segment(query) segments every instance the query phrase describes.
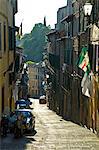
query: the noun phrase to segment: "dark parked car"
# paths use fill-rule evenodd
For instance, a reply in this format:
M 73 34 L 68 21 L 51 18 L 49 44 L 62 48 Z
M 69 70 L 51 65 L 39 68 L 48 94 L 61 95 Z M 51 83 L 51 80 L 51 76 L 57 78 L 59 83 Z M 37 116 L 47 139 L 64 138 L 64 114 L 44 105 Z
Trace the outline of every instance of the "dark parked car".
M 11 116 L 9 120 L 10 124 L 9 122 L 9 127 L 12 128 L 14 127 L 14 123 L 16 122 L 18 116 L 21 115 L 22 115 L 23 120 L 22 118 L 23 126 L 23 130 L 28 131 L 33 131 L 35 128 L 35 117 L 30 109 L 16 109 L 12 116 Z

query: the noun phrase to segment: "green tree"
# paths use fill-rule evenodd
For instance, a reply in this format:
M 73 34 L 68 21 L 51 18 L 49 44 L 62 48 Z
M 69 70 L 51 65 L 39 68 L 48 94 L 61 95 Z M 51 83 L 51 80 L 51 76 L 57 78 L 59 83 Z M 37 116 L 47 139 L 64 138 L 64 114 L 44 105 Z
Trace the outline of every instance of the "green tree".
M 44 51 L 44 47 L 46 46 L 47 42 L 47 37 L 46 35 L 50 30 L 51 29 L 50 26 L 44 26 L 44 24 L 40 23 L 37 24 L 36 23 L 32 30 L 30 34 L 25 34 L 21 40 L 20 41 L 20 46 L 23 47 L 24 51 L 24 53 L 27 57 L 27 60 L 32 60 L 30 61 L 38 62 L 42 60 L 43 55 L 42 55 Z

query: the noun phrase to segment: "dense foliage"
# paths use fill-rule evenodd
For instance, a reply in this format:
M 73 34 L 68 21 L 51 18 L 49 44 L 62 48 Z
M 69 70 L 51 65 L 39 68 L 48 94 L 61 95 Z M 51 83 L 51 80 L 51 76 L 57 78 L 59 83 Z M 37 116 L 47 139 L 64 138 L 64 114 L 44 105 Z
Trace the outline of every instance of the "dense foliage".
M 25 34 L 21 40 L 20 39 L 20 44 L 19 44 L 22 48 L 23 46 L 24 52 L 24 53 L 27 57 L 27 60 L 32 60 L 30 61 L 38 62 L 42 60 L 42 56 L 44 55 L 42 55 L 44 52 L 44 50 L 47 43 L 47 38 L 46 34 L 50 31 L 50 26 L 44 26 L 44 24 L 40 23 L 36 24 L 35 25 L 33 28 L 33 29 L 30 34 Z

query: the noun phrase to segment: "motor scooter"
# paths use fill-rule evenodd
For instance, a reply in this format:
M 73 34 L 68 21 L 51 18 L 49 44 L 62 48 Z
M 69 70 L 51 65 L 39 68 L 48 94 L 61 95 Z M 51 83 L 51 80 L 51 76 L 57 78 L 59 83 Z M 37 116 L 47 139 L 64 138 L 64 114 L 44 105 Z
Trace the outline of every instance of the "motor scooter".
M 24 136 L 23 135 L 23 134 L 22 121 L 18 119 L 17 119 L 14 124 L 14 137 L 17 138 Z

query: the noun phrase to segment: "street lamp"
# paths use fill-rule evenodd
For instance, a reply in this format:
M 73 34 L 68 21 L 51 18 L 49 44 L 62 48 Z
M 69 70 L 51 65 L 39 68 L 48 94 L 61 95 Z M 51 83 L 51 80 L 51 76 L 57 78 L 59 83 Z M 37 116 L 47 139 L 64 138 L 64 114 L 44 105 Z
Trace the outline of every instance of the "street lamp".
M 49 75 L 47 73 L 46 76 L 47 80 L 49 77 Z
M 91 14 L 92 8 L 92 4 L 90 3 L 85 3 L 84 8 L 84 12 L 85 16 L 90 16 Z
M 90 2 L 86 2 L 84 6 L 83 5 L 84 14 L 87 18 L 87 26 L 91 25 L 90 24 L 90 18 L 92 10 L 92 4 Z M 89 30 L 89 44 L 90 42 L 90 28 Z

